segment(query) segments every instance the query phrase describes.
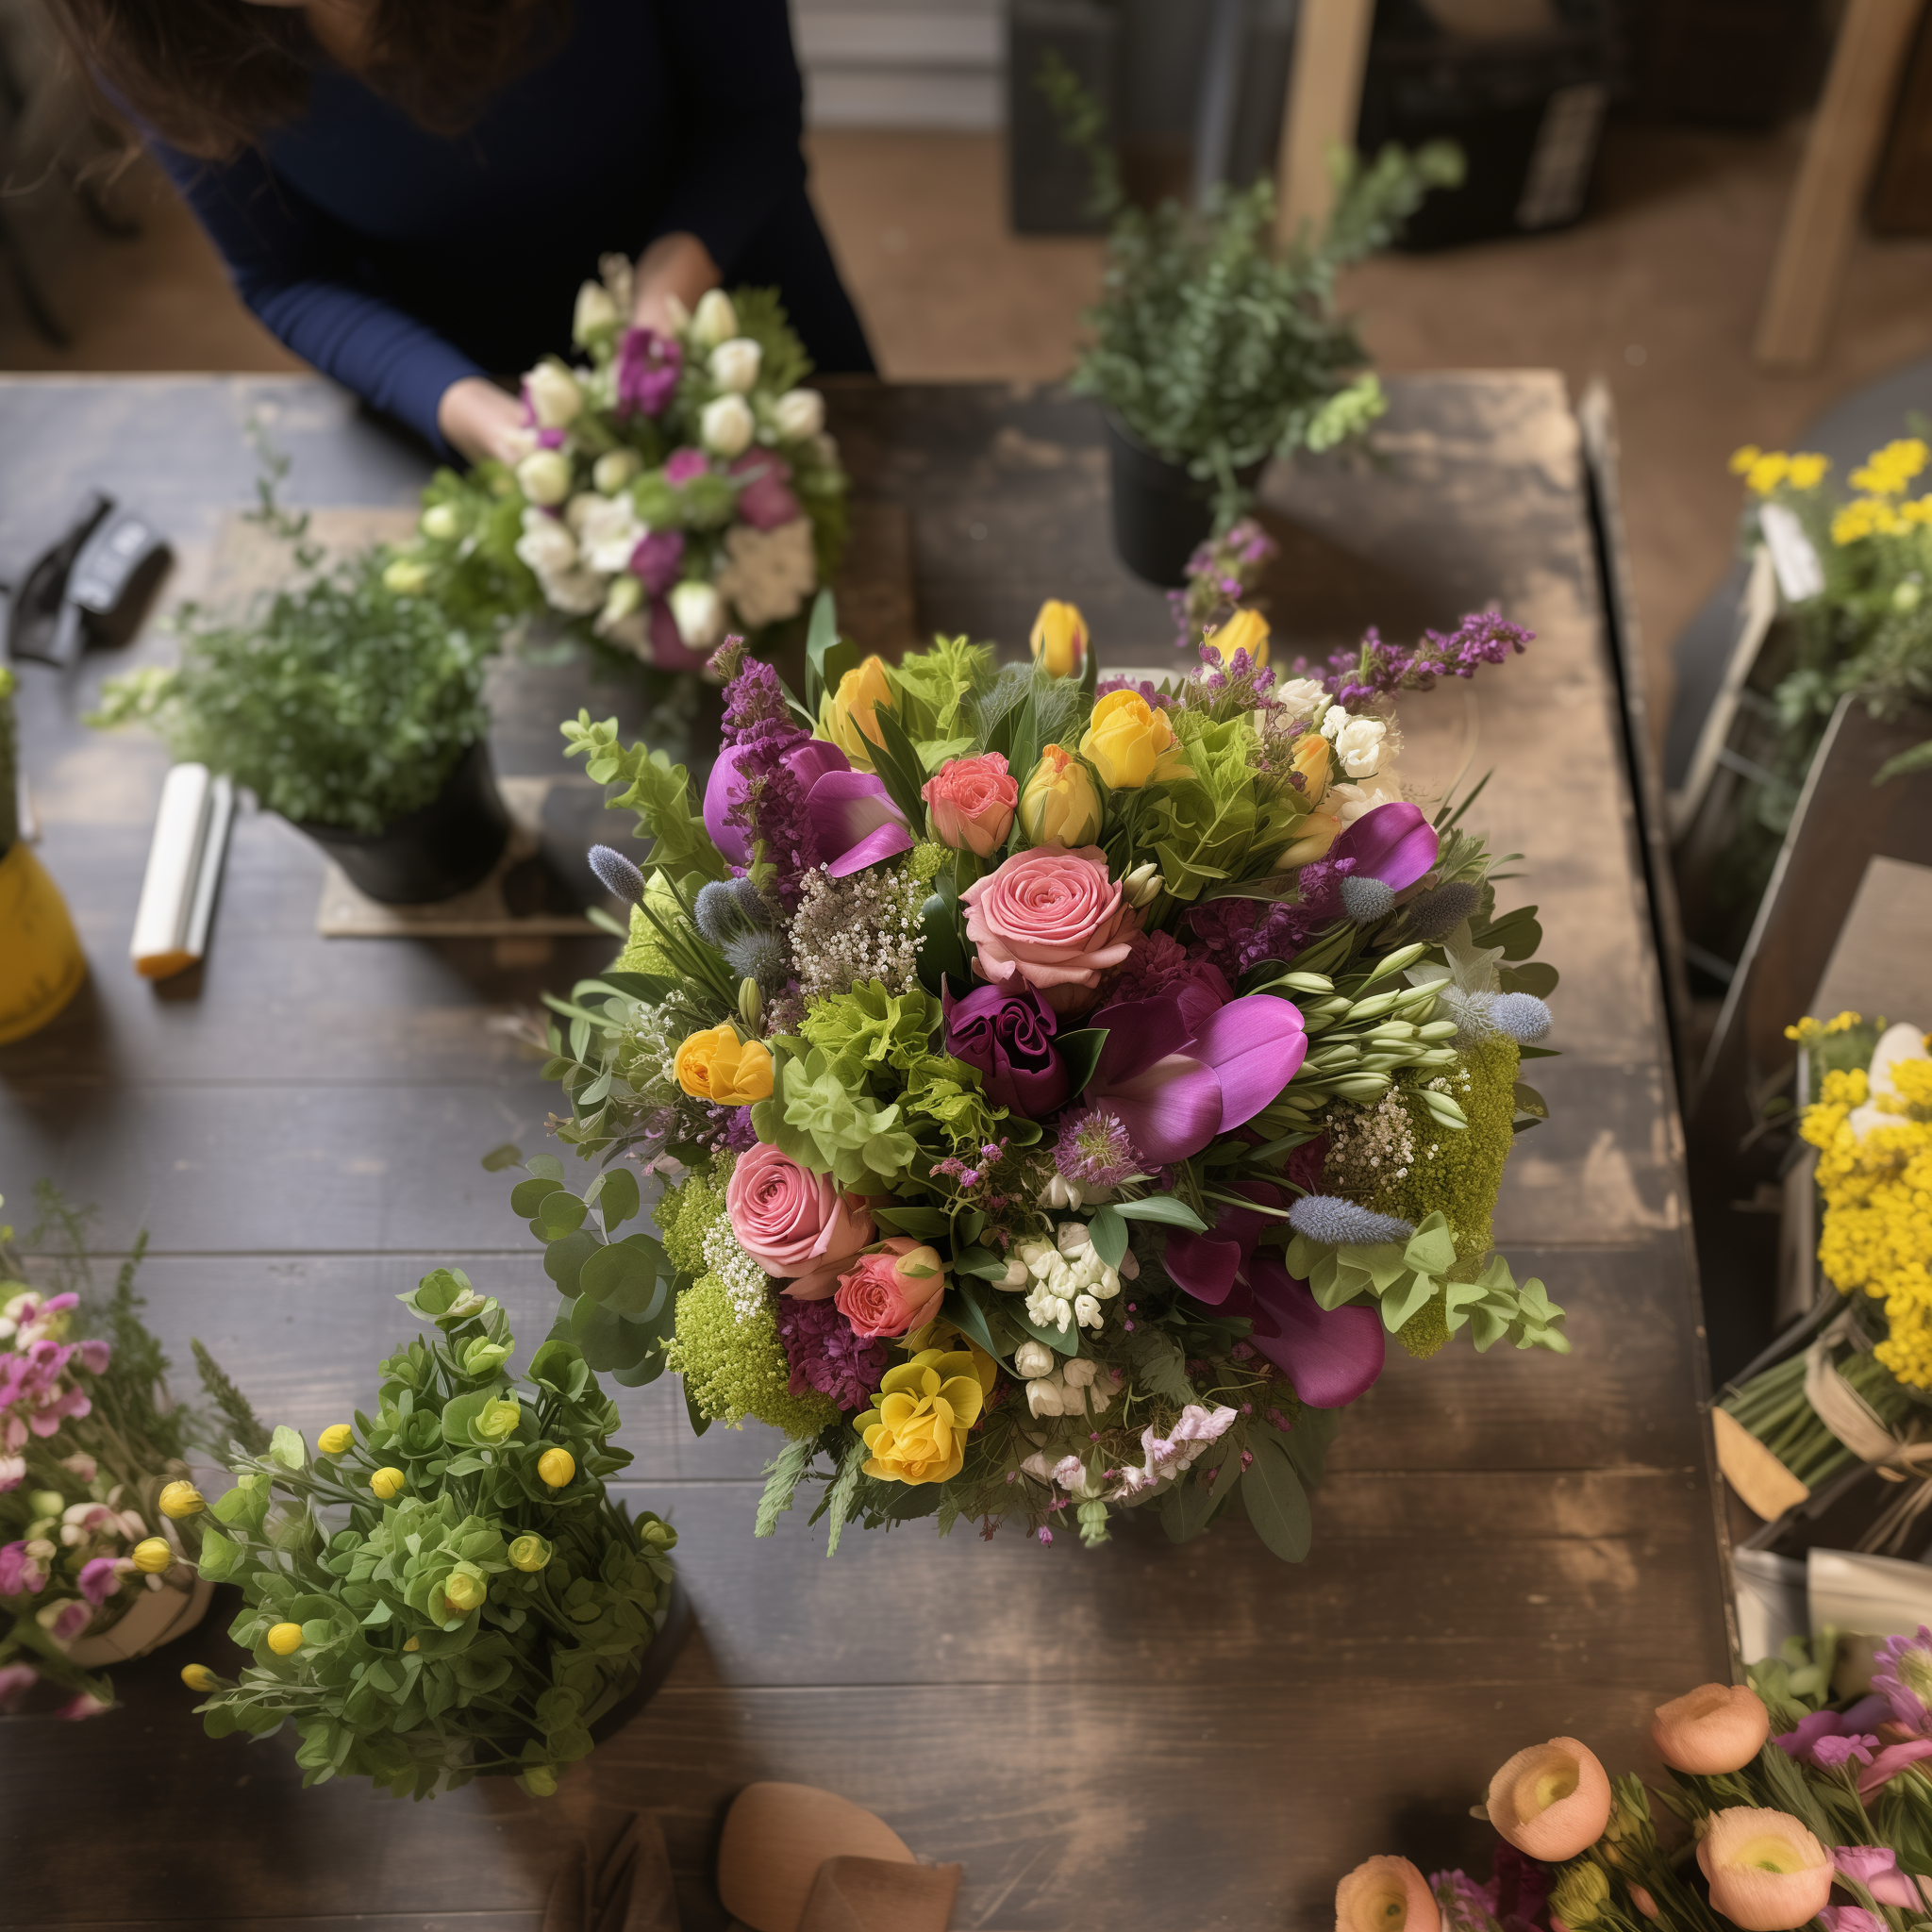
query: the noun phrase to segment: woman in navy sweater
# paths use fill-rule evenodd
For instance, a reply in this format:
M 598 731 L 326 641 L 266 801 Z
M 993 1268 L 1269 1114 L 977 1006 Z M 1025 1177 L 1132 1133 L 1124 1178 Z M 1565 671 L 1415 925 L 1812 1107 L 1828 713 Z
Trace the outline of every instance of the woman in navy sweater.
M 871 371 L 873 358 L 806 194 L 800 86 L 784 0 L 47 0 L 75 56 L 137 124 L 215 242 L 247 307 L 296 354 L 444 449 L 473 458 L 511 453 L 523 406 L 489 378 L 520 371 L 568 341 L 575 290 L 613 247 L 638 255 L 636 322 L 662 328 L 672 297 L 689 307 L 719 281 L 774 286 L 820 370 Z

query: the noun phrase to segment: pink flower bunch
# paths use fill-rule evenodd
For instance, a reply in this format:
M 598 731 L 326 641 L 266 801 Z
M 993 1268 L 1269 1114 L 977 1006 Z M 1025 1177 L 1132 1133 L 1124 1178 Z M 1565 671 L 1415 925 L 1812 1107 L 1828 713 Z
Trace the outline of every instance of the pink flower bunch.
M 25 1475 L 25 1466 L 16 1453 L 33 1437 L 51 1438 L 66 1419 L 86 1417 L 92 1410 L 92 1401 L 71 1375 L 75 1367 L 97 1374 L 105 1371 L 112 1355 L 109 1343 L 93 1338 L 68 1344 L 56 1339 L 77 1298 L 70 1293 L 44 1299 L 29 1294 L 15 1298 L 7 1310 L 15 1348 L 0 1357 L 0 1490 L 15 1488 Z

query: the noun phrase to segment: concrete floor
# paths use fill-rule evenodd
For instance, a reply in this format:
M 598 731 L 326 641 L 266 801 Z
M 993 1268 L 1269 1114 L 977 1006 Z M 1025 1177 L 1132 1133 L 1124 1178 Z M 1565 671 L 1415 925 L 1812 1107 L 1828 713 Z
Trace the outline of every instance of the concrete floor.
M 1741 441 L 1778 446 L 1845 391 L 1932 349 L 1932 241 L 1857 241 L 1837 325 L 1821 367 L 1802 378 L 1762 376 L 1747 350 L 1800 149 L 1802 129 L 1761 140 L 1627 127 L 1612 131 L 1591 219 L 1568 233 L 1423 257 L 1386 256 L 1353 272 L 1343 290 L 1383 369 L 1553 365 L 1577 389 L 1596 374 L 1609 380 L 1622 420 L 1626 512 L 1657 719 L 1668 709 L 1670 642 L 1727 568 L 1739 499 L 1724 458 Z M 1003 142 L 982 135 L 821 132 L 811 139 L 816 198 L 887 375 L 905 379 L 1053 378 L 1070 366 L 1080 308 L 1098 290 L 1099 244 L 1089 241 L 1013 238 L 1006 229 Z M 29 331 L 11 290 L 0 285 L 0 369 L 273 370 L 296 366 L 232 299 L 211 248 L 164 186 L 143 168 L 117 191 L 143 222 L 137 241 L 36 230 L 61 310 L 77 324 L 75 346 L 52 351 Z

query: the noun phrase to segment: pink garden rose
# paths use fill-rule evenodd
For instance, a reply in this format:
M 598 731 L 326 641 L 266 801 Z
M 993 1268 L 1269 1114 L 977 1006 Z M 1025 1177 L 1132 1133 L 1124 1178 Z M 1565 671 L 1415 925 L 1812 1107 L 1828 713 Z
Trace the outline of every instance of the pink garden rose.
M 939 1315 L 945 1291 L 944 1268 L 936 1251 L 907 1236 L 889 1238 L 876 1251 L 864 1255 L 844 1269 L 834 1301 L 858 1336 L 866 1339 L 900 1337 L 926 1324 Z
M 812 1174 L 774 1145 L 759 1143 L 740 1156 L 726 1188 L 726 1211 L 739 1244 L 771 1275 L 796 1278 L 787 1292 L 803 1299 L 821 1299 L 833 1292 L 838 1266 L 874 1241 L 877 1230 L 861 1196 L 840 1193 L 830 1177 Z
M 1120 884 L 1109 879 L 1105 855 L 1097 845 L 1070 850 L 1046 844 L 1013 856 L 959 895 L 968 907 L 967 936 L 977 948 L 974 970 L 994 984 L 1019 978 L 1037 988 L 1057 1013 L 1078 1014 L 1093 1005 L 1102 974 L 1125 960 L 1140 924 L 1138 912 L 1125 904 Z
M 964 849 L 984 859 L 999 849 L 1009 834 L 1020 792 L 1003 754 L 991 753 L 949 760 L 923 788 L 921 795 L 928 807 L 933 837 L 952 850 Z

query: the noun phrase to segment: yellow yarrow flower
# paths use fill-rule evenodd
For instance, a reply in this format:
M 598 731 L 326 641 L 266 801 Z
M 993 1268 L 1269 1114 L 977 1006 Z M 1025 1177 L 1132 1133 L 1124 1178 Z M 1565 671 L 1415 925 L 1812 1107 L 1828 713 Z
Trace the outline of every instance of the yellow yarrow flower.
M 1913 438 L 1893 441 L 1869 457 L 1865 466 L 1850 474 L 1849 480 L 1853 488 L 1879 495 L 1894 495 L 1902 492 L 1907 482 L 1923 471 L 1932 454 L 1924 441 Z
M 1746 487 L 1757 495 L 1769 495 L 1787 477 L 1790 467 L 1790 458 L 1783 453 L 1767 453 L 1757 457 L 1745 473 Z
M 1791 456 L 1788 479 L 1792 488 L 1802 491 L 1808 491 L 1819 486 L 1830 466 L 1829 458 L 1821 454 L 1804 453 Z
M 878 1478 L 916 1485 L 948 1480 L 962 1469 L 964 1436 L 982 1412 L 983 1391 L 972 1355 L 924 1349 L 902 1366 L 888 1371 L 873 1399 L 874 1409 L 856 1418 L 853 1426 L 860 1432 L 868 1452 L 865 1473 Z
M 1728 467 L 1731 474 L 1741 476 L 1746 475 L 1763 453 L 1757 445 L 1746 443 L 1732 453 L 1728 460 Z

